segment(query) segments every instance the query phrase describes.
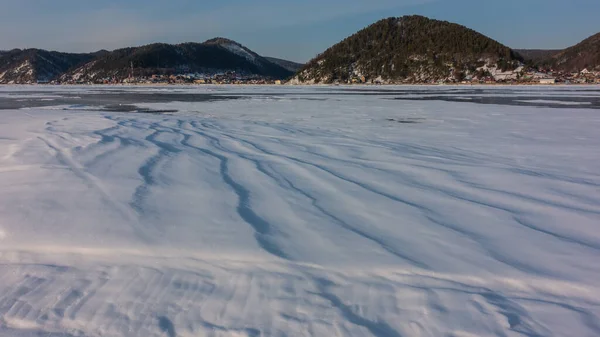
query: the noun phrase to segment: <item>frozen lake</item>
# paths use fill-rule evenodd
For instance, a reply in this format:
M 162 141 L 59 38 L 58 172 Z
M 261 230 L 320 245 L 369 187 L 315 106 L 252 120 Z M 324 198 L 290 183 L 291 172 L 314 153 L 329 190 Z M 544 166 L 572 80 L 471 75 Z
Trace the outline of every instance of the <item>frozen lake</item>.
M 600 87 L 210 87 L 94 87 L 0 86 L 0 336 L 364 336 L 387 337 L 412 336 L 600 336 Z

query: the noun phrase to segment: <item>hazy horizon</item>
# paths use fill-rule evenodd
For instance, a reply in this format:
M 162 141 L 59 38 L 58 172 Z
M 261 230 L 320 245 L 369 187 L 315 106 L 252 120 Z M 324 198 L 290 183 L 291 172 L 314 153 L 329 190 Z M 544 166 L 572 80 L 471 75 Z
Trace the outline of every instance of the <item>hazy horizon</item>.
M 304 63 L 336 42 L 383 18 L 416 14 L 460 24 L 486 35 L 514 49 L 560 49 L 571 46 L 600 31 L 594 20 L 594 13 L 600 12 L 600 2 L 591 0 L 555 1 L 531 0 L 527 1 L 507 0 L 502 3 L 487 3 L 483 5 L 474 0 L 376 0 L 366 3 L 356 0 L 331 0 L 325 3 L 311 0 L 300 3 L 283 3 L 272 0 L 263 0 L 248 4 L 239 0 L 229 0 L 218 3 L 200 3 L 189 0 L 177 0 L 166 4 L 157 0 L 135 0 L 124 3 L 114 0 L 81 3 L 75 0 L 62 0 L 50 3 L 39 0 L 0 0 L 3 10 L 0 14 L 0 30 L 11 32 L 0 37 L 0 50 L 36 48 L 69 52 L 91 52 L 157 43 L 202 42 L 214 37 L 225 37 L 236 41 L 262 55 Z

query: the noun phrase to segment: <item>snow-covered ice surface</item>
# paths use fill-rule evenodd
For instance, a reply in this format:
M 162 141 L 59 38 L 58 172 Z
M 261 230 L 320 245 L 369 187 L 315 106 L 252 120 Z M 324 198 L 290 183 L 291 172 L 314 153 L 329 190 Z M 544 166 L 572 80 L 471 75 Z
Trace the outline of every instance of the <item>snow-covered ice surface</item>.
M 499 88 L 461 89 L 434 88 L 253 87 L 0 87 L 0 180 L 0 336 L 450 336 L 599 336 L 600 328 L 600 110 L 582 107 L 528 106 L 471 103 L 469 97 L 489 96 L 550 101 L 576 99 L 599 100 L 599 88 Z M 104 96 L 128 104 L 138 99 L 140 111 L 172 111 L 167 114 L 123 112 L 95 104 Z M 22 109 L 12 109 L 6 100 L 36 97 Z M 225 95 L 227 99 L 193 100 L 184 95 Z M 455 95 L 463 102 L 450 102 L 434 97 Z M 82 103 L 69 104 L 69 94 Z M 424 100 L 396 99 L 410 95 Z

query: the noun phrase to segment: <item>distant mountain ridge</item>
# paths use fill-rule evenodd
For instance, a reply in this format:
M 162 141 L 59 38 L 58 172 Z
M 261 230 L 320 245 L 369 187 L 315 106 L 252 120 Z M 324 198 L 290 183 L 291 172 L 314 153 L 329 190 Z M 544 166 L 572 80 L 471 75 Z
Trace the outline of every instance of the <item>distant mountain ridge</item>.
M 514 50 L 469 28 L 453 23 L 414 15 L 380 20 L 329 48 L 306 64 L 262 56 L 234 41 L 219 37 L 200 43 L 163 44 L 158 43 L 109 51 L 103 50 L 93 53 L 66 53 L 36 49 L 0 50 L 0 84 L 55 83 L 115 83 L 126 82 L 128 78 L 147 78 L 153 75 L 165 76 L 174 75 L 208 75 L 229 74 L 229 79 L 246 78 L 271 81 L 291 79 L 290 83 L 423 83 L 501 80 L 518 80 L 521 76 L 531 77 L 531 72 L 541 72 L 535 76 L 546 76 L 555 72 L 572 73 L 600 72 L 600 33 L 586 39 L 574 46 L 561 50 L 520 49 Z
M 284 68 L 295 73 L 301 69 L 305 66 L 305 64 L 281 59 L 272 57 L 265 57 L 267 60 Z
M 511 49 L 479 33 L 460 25 L 444 21 L 433 20 L 422 16 L 406 16 L 404 17 L 383 19 L 360 31 L 328 49 L 310 62 L 297 74 L 293 81 L 299 83 L 327 83 L 357 81 L 375 81 L 387 83 L 426 83 L 451 79 L 459 81 L 466 76 L 485 76 L 491 69 L 504 71 L 516 69 L 523 58 Z
M 184 43 L 175 45 L 159 43 L 138 47 L 120 49 L 107 53 L 63 74 L 59 79 L 62 82 L 93 82 L 103 79 L 117 79 L 121 80 L 131 75 L 136 76 L 149 76 L 155 74 L 179 74 L 194 73 L 211 74 L 229 72 L 235 72 L 243 75 L 274 79 L 285 79 L 294 73 L 269 61 L 256 53 L 236 42 L 225 38 L 215 38 L 202 43 Z
M 525 59 L 531 61 L 535 63 L 539 63 L 539 62 L 547 59 L 560 52 L 562 50 L 555 49 L 551 50 L 539 49 L 515 49 L 515 51 Z
M 214 38 L 201 43 L 184 43 L 175 45 L 158 43 L 137 47 L 124 48 L 112 51 L 102 50 L 94 53 L 80 54 L 53 52 L 37 49 L 0 51 L 0 84 L 20 84 L 43 83 L 54 81 L 60 83 L 101 83 L 106 79 L 120 81 L 131 76 L 150 76 L 154 74 L 164 75 L 194 73 L 211 74 L 233 72 L 245 76 L 269 79 L 285 79 L 294 74 L 294 70 L 280 64 L 288 61 L 273 62 L 236 42 L 225 38 Z

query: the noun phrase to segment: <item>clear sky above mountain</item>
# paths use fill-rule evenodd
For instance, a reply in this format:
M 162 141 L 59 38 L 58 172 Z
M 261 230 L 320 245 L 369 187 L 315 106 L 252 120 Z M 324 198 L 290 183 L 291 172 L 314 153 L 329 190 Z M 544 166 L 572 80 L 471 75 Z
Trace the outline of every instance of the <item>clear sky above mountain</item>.
M 415 14 L 462 24 L 489 36 L 513 48 L 548 49 L 564 48 L 600 31 L 600 25 L 597 16 L 600 11 L 600 0 L 590 0 L 362 0 L 258 0 L 254 1 L 230 0 L 211 1 L 185 0 L 103 0 L 93 1 L 71 0 L 0 0 L 0 49 L 23 48 L 32 47 L 64 51 L 79 52 L 118 48 L 155 42 L 175 43 L 193 41 L 201 42 L 216 36 L 231 38 L 264 55 L 304 62 L 345 37 L 382 18 Z

